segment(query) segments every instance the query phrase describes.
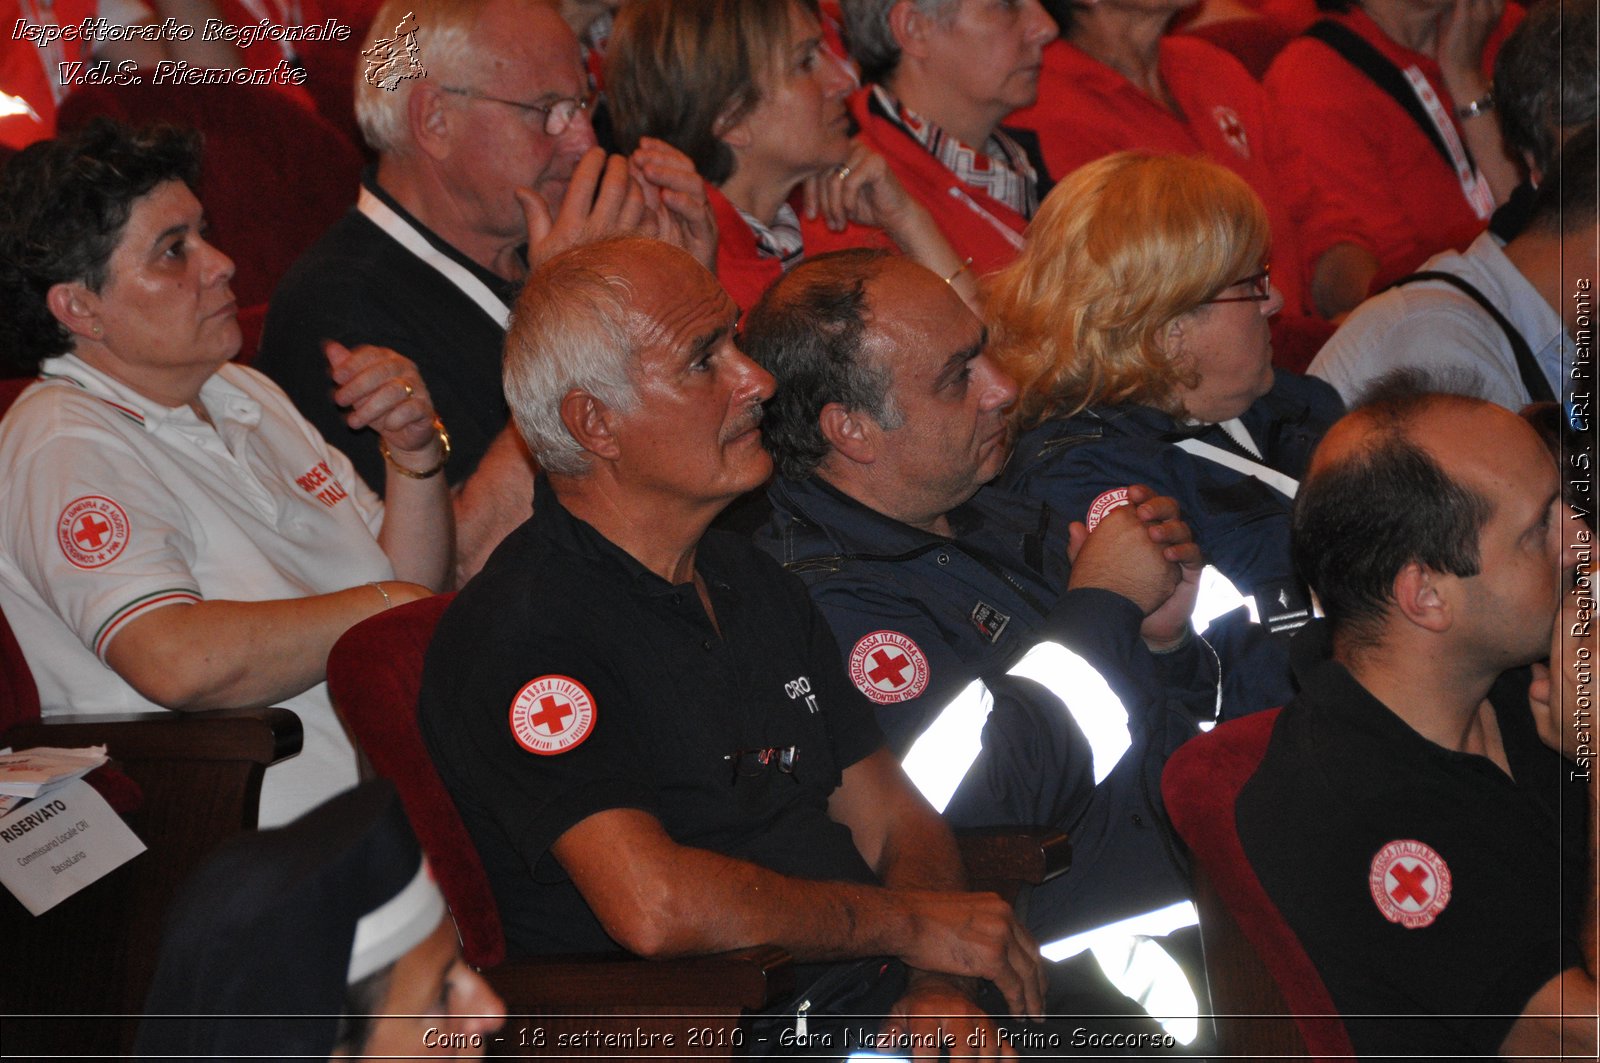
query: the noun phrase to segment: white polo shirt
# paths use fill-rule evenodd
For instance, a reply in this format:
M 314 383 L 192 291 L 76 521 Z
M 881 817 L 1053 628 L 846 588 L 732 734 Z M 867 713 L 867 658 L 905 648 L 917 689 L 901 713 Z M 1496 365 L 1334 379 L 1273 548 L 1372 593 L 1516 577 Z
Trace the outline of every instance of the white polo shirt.
M 203 385 L 200 397 L 215 426 L 205 423 L 188 407 L 162 407 L 68 355 L 50 359 L 0 423 L 0 602 L 35 676 L 45 715 L 157 710 L 104 662 L 107 648 L 129 621 L 154 609 L 206 600 L 258 601 L 310 596 L 395 577 L 375 537 L 384 516 L 381 501 L 266 377 L 248 368 L 226 364 Z M 284 823 L 358 781 L 355 755 L 321 683 L 279 704 L 296 711 L 305 729 L 303 752 L 267 771 L 259 810 L 262 827 Z

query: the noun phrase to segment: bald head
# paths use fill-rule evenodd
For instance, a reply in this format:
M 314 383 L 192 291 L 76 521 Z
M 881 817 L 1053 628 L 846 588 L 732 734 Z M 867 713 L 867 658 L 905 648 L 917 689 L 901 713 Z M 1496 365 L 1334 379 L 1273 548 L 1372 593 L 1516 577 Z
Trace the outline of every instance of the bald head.
M 1550 508 L 1558 487 L 1553 463 L 1537 433 L 1520 418 L 1495 404 L 1464 396 L 1426 392 L 1404 382 L 1379 393 L 1335 424 L 1318 447 L 1296 499 L 1293 520 L 1293 548 L 1296 565 L 1318 595 L 1339 640 L 1346 646 L 1371 646 L 1379 642 L 1394 605 L 1395 578 L 1412 563 L 1439 574 L 1473 580 L 1484 570 L 1485 528 L 1500 518 L 1536 521 Z

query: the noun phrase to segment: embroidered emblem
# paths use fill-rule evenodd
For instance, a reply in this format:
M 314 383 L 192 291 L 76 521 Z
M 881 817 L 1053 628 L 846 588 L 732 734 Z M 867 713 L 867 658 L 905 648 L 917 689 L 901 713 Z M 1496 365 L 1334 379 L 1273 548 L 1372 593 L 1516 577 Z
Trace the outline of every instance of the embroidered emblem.
M 1246 131 L 1236 112 L 1225 106 L 1220 105 L 1213 108 L 1212 114 L 1226 142 L 1243 158 L 1250 159 L 1250 150 Z
M 980 601 L 973 610 L 969 617 L 979 631 L 992 643 L 997 641 L 1009 623 L 1011 617 L 1000 612 L 993 607 Z
M 1107 515 L 1114 510 L 1128 504 L 1128 488 L 1117 488 L 1103 493 L 1094 500 L 1089 507 L 1085 517 L 1085 524 L 1088 531 L 1092 532 Z
M 58 521 L 58 542 L 66 559 L 76 567 L 90 569 L 102 567 L 119 557 L 130 541 L 131 530 L 125 511 L 111 499 L 101 496 L 83 496 L 66 505 Z
M 1385 918 L 1408 929 L 1422 928 L 1432 924 L 1451 898 L 1451 873 L 1445 860 L 1430 846 L 1415 840 L 1395 840 L 1382 847 L 1372 860 L 1369 873 L 1369 886 L 1372 897 Z
M 586 687 L 569 677 L 558 675 L 546 675 L 538 678 L 523 686 L 512 702 L 509 715 L 512 735 L 526 751 L 540 755 L 553 755 L 566 752 L 580 745 L 592 732 L 596 717 L 595 701 Z
M 866 635 L 856 643 L 849 660 L 849 675 L 856 687 L 871 700 L 880 704 L 892 704 L 914 699 L 926 689 L 930 676 L 930 668 L 926 656 L 912 639 L 894 631 L 880 630 Z

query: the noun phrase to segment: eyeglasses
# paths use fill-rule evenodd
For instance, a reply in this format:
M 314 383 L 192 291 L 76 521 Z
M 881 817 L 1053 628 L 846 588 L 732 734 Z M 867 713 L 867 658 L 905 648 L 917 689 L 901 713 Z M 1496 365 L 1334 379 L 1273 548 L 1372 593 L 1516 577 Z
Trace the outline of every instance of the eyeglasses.
M 524 111 L 543 115 L 543 130 L 546 135 L 556 137 L 567 131 L 580 113 L 587 113 L 595 103 L 596 95 L 592 90 L 581 97 L 563 97 L 544 103 L 525 103 L 489 95 L 471 89 L 444 87 L 441 91 L 473 100 L 497 103 Z
M 732 765 L 731 784 L 736 784 L 739 778 L 749 778 L 761 775 L 769 768 L 775 766 L 782 773 L 793 777 L 798 754 L 798 746 L 770 747 L 739 750 L 722 757 Z
M 1208 303 L 1256 302 L 1269 300 L 1271 296 L 1270 277 L 1270 266 L 1264 264 L 1259 272 L 1230 284 L 1228 288 L 1244 285 L 1251 285 L 1251 293 L 1247 295 L 1227 297 L 1218 297 L 1207 300 Z

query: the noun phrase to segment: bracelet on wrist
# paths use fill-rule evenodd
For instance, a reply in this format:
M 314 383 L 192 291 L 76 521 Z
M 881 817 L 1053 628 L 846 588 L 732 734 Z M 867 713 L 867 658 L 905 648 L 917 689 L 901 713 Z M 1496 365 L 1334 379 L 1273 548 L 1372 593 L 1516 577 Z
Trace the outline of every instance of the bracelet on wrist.
M 947 284 L 952 284 L 960 275 L 968 270 L 972 266 L 973 259 L 969 256 L 952 272 L 941 279 Z
M 366 584 L 379 592 L 383 599 L 385 611 L 393 607 L 392 598 L 380 582 L 372 581 Z
M 380 437 L 379 442 L 380 452 L 385 460 L 395 471 L 408 478 L 419 480 L 428 479 L 440 473 L 447 463 L 451 454 L 450 438 L 441 420 L 435 417 L 433 427 L 442 449 L 442 455 L 436 464 L 424 471 L 415 471 L 407 468 L 396 461 L 392 456 L 387 442 Z

